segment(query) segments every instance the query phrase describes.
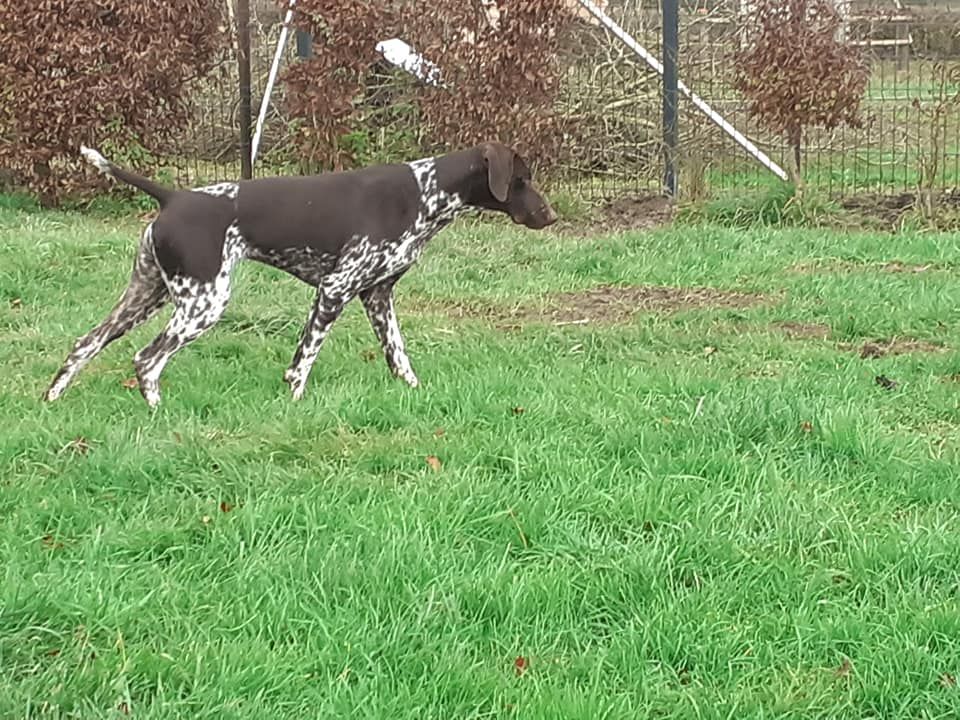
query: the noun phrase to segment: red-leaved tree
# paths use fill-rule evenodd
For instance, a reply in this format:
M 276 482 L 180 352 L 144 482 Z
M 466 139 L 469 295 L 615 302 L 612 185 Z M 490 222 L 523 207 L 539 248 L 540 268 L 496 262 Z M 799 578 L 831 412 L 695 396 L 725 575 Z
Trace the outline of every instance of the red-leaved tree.
M 121 147 L 133 141 L 152 143 L 168 140 L 185 125 L 189 115 L 184 82 L 209 71 L 224 39 L 220 0 L 35 0 L 31 2 L 0 0 L 0 167 L 6 167 L 48 204 L 55 203 L 63 194 L 89 182 L 89 175 L 66 171 L 76 167 L 79 143 L 111 143 Z
M 861 103 L 869 76 L 868 68 L 857 48 L 841 39 L 842 19 L 834 6 L 836 0 L 750 0 L 750 12 L 744 20 L 744 45 L 736 55 L 735 85 L 748 100 L 748 112 L 770 131 L 783 134 L 793 151 L 793 177 L 800 181 L 801 149 L 805 129 L 811 127 L 834 128 L 842 124 L 854 127 L 861 126 Z

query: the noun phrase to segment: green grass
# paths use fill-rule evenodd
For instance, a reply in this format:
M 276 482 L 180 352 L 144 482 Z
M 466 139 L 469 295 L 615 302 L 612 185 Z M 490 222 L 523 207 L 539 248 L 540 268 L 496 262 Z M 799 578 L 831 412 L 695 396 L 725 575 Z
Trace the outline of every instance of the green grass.
M 242 265 L 234 301 L 220 325 L 173 359 L 163 377 L 164 402 L 156 413 L 121 382 L 131 376 L 131 356 L 159 330 L 166 314 L 105 350 L 57 404 L 38 400 L 73 341 L 103 317 L 126 281 L 139 226 L 135 222 L 0 207 L 0 656 L 0 718 L 259 718 L 956 718 L 960 710 L 960 567 L 960 386 L 948 378 L 960 370 L 960 244 L 956 235 L 841 234 L 818 230 L 681 225 L 655 232 L 593 237 L 565 237 L 461 220 L 432 243 L 420 265 L 398 286 L 398 308 L 421 387 L 414 392 L 389 377 L 383 362 L 362 359 L 376 344 L 360 308 L 351 306 L 324 346 L 302 403 L 291 403 L 281 379 L 307 311 L 311 290 L 265 267 Z M 514 332 L 442 313 L 443 303 L 468 301 L 493 307 L 542 302 L 545 294 L 612 283 L 706 286 L 764 293 L 768 301 L 746 310 L 703 309 L 671 314 L 642 313 L 620 326 L 529 324 Z M 838 345 L 902 335 L 944 345 L 946 351 L 866 360 Z M 789 339 L 772 327 L 779 321 L 830 324 L 829 339 Z M 922 273 L 889 273 L 881 265 L 892 260 L 933 266 Z M 890 392 L 873 382 L 880 373 L 900 383 Z

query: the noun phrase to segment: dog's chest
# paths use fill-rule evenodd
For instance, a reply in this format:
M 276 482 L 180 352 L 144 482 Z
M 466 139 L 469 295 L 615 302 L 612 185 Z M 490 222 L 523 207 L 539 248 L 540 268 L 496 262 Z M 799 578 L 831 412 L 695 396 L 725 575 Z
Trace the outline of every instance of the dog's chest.
M 461 204 L 457 196 L 438 191 L 436 195 L 422 199 L 420 212 L 412 227 L 402 234 L 396 241 L 385 243 L 379 250 L 382 260 L 384 277 L 388 277 L 408 268 L 417 262 L 427 242 L 442 229 L 452 222 Z M 373 248 L 373 254 L 379 253 L 377 249 Z
M 250 245 L 246 255 L 251 259 L 266 264 L 284 271 L 311 285 L 315 286 L 336 267 L 339 255 L 320 251 L 308 246 L 281 248 L 261 248 Z

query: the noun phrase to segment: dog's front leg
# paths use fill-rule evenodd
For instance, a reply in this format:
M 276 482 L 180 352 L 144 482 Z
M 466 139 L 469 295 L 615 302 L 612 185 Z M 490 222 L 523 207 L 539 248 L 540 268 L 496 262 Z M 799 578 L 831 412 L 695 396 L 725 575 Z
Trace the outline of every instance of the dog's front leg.
M 405 345 L 400 329 L 393 302 L 392 289 L 398 277 L 394 277 L 360 293 L 360 297 L 374 331 L 380 342 L 389 368 L 395 376 L 402 379 L 412 387 L 418 387 L 419 381 L 413 370 L 405 349 Z
M 355 293 L 333 292 L 327 284 L 323 283 L 318 288 L 315 300 L 291 364 L 284 374 L 284 380 L 289 384 L 294 399 L 298 400 L 302 398 L 309 375 L 323 342 L 331 327 Z

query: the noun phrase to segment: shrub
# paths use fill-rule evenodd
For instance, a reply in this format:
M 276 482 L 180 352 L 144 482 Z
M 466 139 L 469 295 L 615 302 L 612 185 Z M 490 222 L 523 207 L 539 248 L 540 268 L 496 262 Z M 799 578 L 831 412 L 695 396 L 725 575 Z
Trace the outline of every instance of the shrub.
M 45 204 L 54 204 L 65 194 L 91 185 L 91 175 L 67 171 L 77 166 L 77 147 L 81 143 L 126 147 L 139 142 L 145 145 L 170 139 L 189 119 L 184 86 L 188 79 L 205 74 L 212 68 L 225 28 L 219 27 L 221 3 L 216 0 L 46 0 L 32 3 L 0 2 L 0 153 L 0 166 L 14 170 L 20 182 L 39 195 Z
M 793 173 L 796 181 L 800 178 L 802 140 L 805 127 L 818 126 L 830 129 L 843 123 L 856 128 L 862 124 L 860 106 L 869 77 L 868 69 L 859 50 L 840 39 L 842 19 L 834 7 L 834 0 L 751 0 L 751 10 L 744 25 L 745 44 L 737 54 L 735 84 L 748 100 L 748 112 L 770 131 L 783 134 L 793 150 Z

